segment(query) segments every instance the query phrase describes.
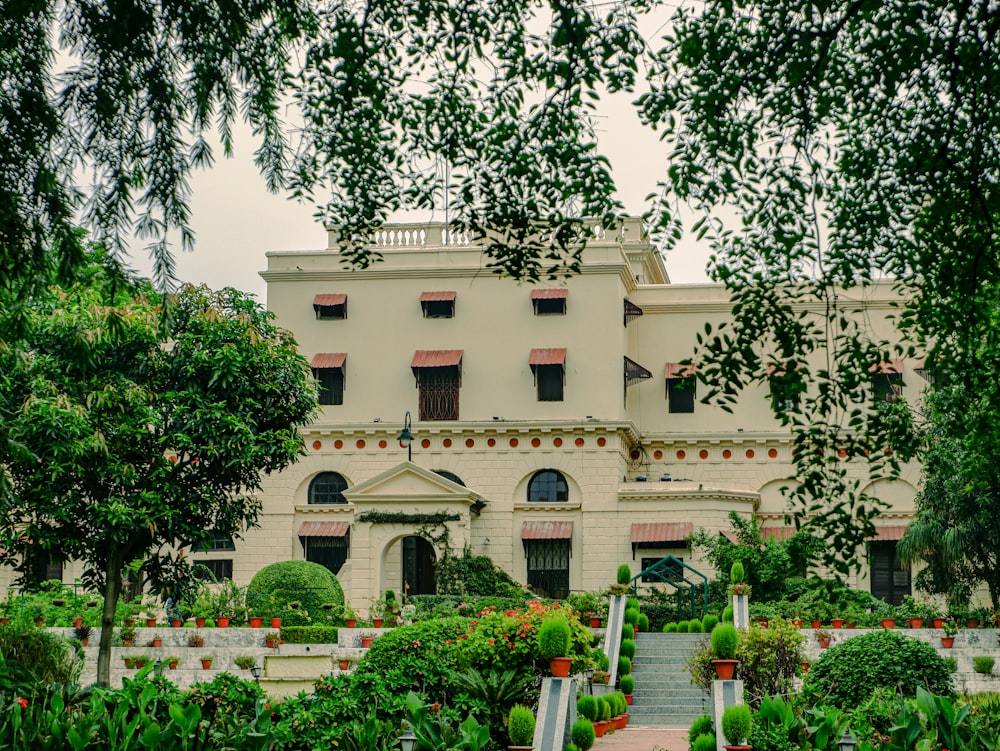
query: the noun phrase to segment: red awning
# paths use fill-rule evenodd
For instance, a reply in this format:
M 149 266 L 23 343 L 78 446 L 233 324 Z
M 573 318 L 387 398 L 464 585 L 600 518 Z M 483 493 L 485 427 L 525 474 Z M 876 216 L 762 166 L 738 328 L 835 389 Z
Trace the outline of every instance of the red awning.
M 568 295 L 568 290 L 564 288 L 546 288 L 542 289 L 533 289 L 530 294 L 530 299 L 534 300 L 551 299 L 566 299 Z
M 772 537 L 777 541 L 782 541 L 787 539 L 794 535 L 796 531 L 794 527 L 780 526 L 773 526 L 771 527 L 761 527 L 760 532 L 761 538 L 765 541 Z
M 631 528 L 631 544 L 646 543 L 682 542 L 693 533 L 693 523 L 632 523 Z
M 530 351 L 529 358 L 529 365 L 533 367 L 541 365 L 558 365 L 565 366 L 566 352 L 566 348 L 535 348 Z
M 348 534 L 350 527 L 350 522 L 319 522 L 311 521 L 309 522 L 303 522 L 298 531 L 298 537 L 343 537 Z
M 420 300 L 421 303 L 427 302 L 431 302 L 456 301 L 456 291 L 429 291 L 421 293 Z
M 904 524 L 904 526 L 876 526 L 876 536 L 868 538 L 869 540 L 886 541 L 896 541 L 901 540 L 907 528 Z
M 665 366 L 665 379 L 674 379 L 687 378 L 695 375 L 697 371 L 697 365 L 693 363 L 685 364 L 668 362 Z
M 876 363 L 874 363 L 869 369 L 871 373 L 890 374 L 901 374 L 903 371 L 903 359 L 893 359 Z
M 464 350 L 420 350 L 416 351 L 410 367 L 414 369 L 427 368 L 452 367 L 461 365 Z
M 734 544 L 739 545 L 740 541 L 736 533 L 730 530 L 720 530 L 719 534 L 724 537 L 730 542 Z
M 311 359 L 311 367 L 318 369 L 343 369 L 346 361 L 347 353 L 318 353 Z
M 522 540 L 546 539 L 571 539 L 573 530 L 573 522 L 569 521 L 527 521 L 523 523 L 521 537 Z
M 329 307 L 342 305 L 346 304 L 347 298 L 347 294 L 317 294 L 314 298 L 313 307 Z

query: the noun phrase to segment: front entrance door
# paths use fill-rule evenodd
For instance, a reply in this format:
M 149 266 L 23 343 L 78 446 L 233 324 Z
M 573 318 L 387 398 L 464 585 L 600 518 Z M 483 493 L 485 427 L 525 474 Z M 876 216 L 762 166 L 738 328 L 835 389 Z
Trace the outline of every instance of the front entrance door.
M 419 536 L 410 536 L 403 539 L 402 570 L 403 591 L 409 595 L 428 594 L 436 594 L 436 586 L 434 571 L 436 556 L 433 546 L 425 539 Z
M 870 543 L 871 577 L 871 594 L 895 606 L 901 605 L 903 597 L 912 593 L 909 568 L 902 564 L 897 554 L 897 541 L 879 541 Z

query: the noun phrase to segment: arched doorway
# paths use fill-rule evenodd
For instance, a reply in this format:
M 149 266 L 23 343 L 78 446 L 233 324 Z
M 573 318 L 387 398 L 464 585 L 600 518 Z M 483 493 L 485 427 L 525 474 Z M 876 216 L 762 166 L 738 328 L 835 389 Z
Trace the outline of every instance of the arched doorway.
M 403 591 L 409 595 L 430 594 L 436 594 L 436 585 L 434 573 L 436 554 L 432 545 L 425 538 L 418 536 L 408 536 L 402 540 L 402 579 Z

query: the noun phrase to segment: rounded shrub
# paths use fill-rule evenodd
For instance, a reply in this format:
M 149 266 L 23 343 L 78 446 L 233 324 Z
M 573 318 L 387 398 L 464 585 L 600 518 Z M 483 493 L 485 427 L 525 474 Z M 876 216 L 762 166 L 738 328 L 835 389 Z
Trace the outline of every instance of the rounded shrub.
M 712 615 L 710 614 L 705 616 L 702 622 L 703 626 L 704 632 L 711 633 L 719 622 L 718 616 Z
M 286 625 L 308 625 L 308 621 L 298 608 L 289 609 L 289 603 L 299 603 L 315 612 L 330 604 L 333 610 L 339 611 L 344 604 L 344 593 L 339 581 L 328 569 L 317 563 L 299 560 L 278 562 L 264 567 L 253 577 L 247 589 L 246 603 L 254 612 L 283 618 Z
M 640 607 L 638 598 L 634 596 L 628 596 L 626 600 L 626 609 L 630 609 L 640 610 Z
M 582 751 L 589 751 L 594 744 L 595 738 L 595 733 L 592 721 L 584 717 L 577 720 L 571 727 L 570 736 L 574 745 L 575 745 Z
M 640 613 L 638 620 L 638 626 L 641 631 L 648 632 L 649 630 L 649 620 L 648 616 L 644 613 Z
M 543 620 L 539 628 L 537 641 L 539 653 L 543 659 L 548 660 L 558 657 L 568 657 L 572 634 L 570 626 L 566 618 L 562 616 L 551 616 Z
M 512 746 L 530 746 L 533 740 L 535 728 L 535 717 L 530 709 L 521 705 L 515 705 L 511 708 L 508 718 L 508 737 Z
M 600 648 L 593 650 L 592 655 L 599 669 L 606 672 L 610 666 L 610 659 L 602 649 Z
M 633 639 L 635 634 L 634 627 L 633 625 L 627 623 L 622 626 L 622 639 Z
M 578 747 L 574 744 L 573 743 L 569 743 L 564 747 L 563 751 L 580 751 Z
M 632 575 L 631 570 L 628 564 L 622 564 L 617 567 L 616 578 L 617 584 L 622 585 L 627 585 L 630 583 Z
M 610 719 L 612 715 L 612 703 L 607 694 L 603 696 L 597 697 L 598 705 L 598 721 L 606 721 Z
M 712 630 L 710 638 L 713 657 L 720 660 L 731 660 L 736 659 L 739 638 L 737 630 L 733 624 L 729 623 L 720 623 Z
M 626 656 L 622 655 L 618 658 L 618 668 L 617 672 L 619 676 L 628 675 L 631 671 L 631 659 Z
M 450 674 L 463 668 L 459 653 L 451 645 L 468 632 L 469 619 L 458 616 L 421 621 L 384 632 L 371 646 L 352 673 L 356 677 L 379 681 L 379 685 L 391 692 L 398 691 L 404 696 L 415 675 L 434 685 L 440 685 L 449 678 Z M 420 643 L 420 649 L 414 649 L 414 643 Z
M 721 723 L 723 735 L 730 745 L 740 745 L 749 737 L 752 726 L 752 721 L 750 709 L 746 704 L 731 705 L 724 710 Z
M 673 622 L 664 625 L 663 629 L 663 633 L 676 633 L 678 629 L 677 623 Z
M 691 751 L 715 751 L 716 747 L 716 739 L 714 735 L 704 734 L 700 734 L 691 744 Z
M 724 608 L 721 619 L 724 622 L 734 622 L 734 611 L 732 605 L 728 605 Z
M 634 693 L 635 681 L 634 677 L 631 674 L 623 675 L 620 681 L 620 687 L 622 692 L 627 695 Z
M 577 701 L 577 712 L 580 716 L 588 719 L 592 721 L 597 721 L 598 715 L 598 703 L 596 697 L 589 695 L 582 695 Z
M 630 660 L 634 659 L 636 651 L 636 642 L 630 639 L 624 639 L 621 643 L 619 651 L 621 655 L 627 656 Z
M 615 698 L 616 708 L 616 716 L 624 715 L 628 710 L 628 705 L 623 693 L 619 690 L 612 693 Z
M 987 675 L 992 673 L 995 663 L 995 658 L 988 656 L 977 656 L 972 658 L 974 671 L 977 673 Z
M 638 622 L 640 613 L 638 609 L 634 608 L 626 608 L 623 618 L 624 622 L 634 627 Z
M 707 714 L 703 714 L 696 718 L 689 729 L 689 744 L 693 745 L 694 741 L 701 735 L 710 735 L 714 738 L 715 731 L 711 715 Z
M 691 619 L 688 623 L 688 633 L 701 633 L 704 631 L 702 623 L 699 619 L 695 618 L 696 619 Z
M 952 695 L 954 691 L 950 672 L 943 658 L 929 645 L 902 635 L 893 630 L 880 630 L 851 638 L 824 651 L 820 659 L 813 663 L 806 676 L 802 691 L 812 696 L 824 696 L 827 703 L 842 706 L 856 707 L 866 700 L 879 686 L 895 686 L 903 696 L 915 696 L 917 687 L 922 686 L 932 693 L 939 695 Z
M 730 583 L 740 583 L 745 581 L 745 571 L 742 562 L 738 561 L 734 561 L 730 570 Z
M 689 633 L 689 621 L 685 620 L 677 622 L 677 633 Z

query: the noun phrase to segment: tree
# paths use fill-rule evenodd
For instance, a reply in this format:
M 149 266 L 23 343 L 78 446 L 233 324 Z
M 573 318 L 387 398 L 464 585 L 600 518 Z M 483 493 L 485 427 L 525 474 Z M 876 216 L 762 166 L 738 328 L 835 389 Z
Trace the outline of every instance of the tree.
M 0 349 L 0 411 L 10 440 L 0 444 L 0 462 L 11 485 L 0 516 L 0 545 L 5 563 L 24 566 L 39 551 L 57 561 L 85 561 L 84 583 L 104 593 L 104 606 L 98 665 L 98 684 L 109 684 L 112 629 L 125 566 L 130 563 L 161 594 L 187 576 L 185 553 L 218 536 L 237 536 L 256 521 L 261 473 L 276 472 L 292 464 L 304 449 L 298 427 L 308 422 L 316 407 L 316 391 L 307 365 L 289 334 L 273 326 L 270 315 L 243 292 L 185 287 L 165 307 L 146 284 L 122 289 L 100 276 L 91 284 L 57 288 L 33 301 L 28 339 L 20 349 Z

